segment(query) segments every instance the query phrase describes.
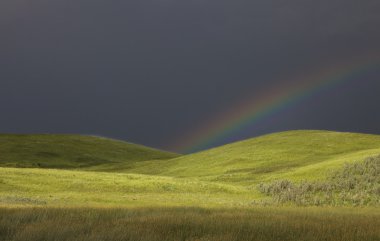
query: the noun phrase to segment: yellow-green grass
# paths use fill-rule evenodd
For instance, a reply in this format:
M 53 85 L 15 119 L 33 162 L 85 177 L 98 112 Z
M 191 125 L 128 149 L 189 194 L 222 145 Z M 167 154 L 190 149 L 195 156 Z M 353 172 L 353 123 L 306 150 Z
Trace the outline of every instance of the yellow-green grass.
M 191 178 L 207 181 L 213 181 L 246 185 L 254 185 L 259 181 L 271 181 L 275 179 L 285 178 L 294 180 L 322 178 L 331 170 L 340 167 L 346 162 L 361 160 L 368 156 L 380 154 L 380 136 L 363 134 L 322 131 L 288 131 L 259 137 L 184 156 L 157 150 L 134 144 L 104 138 L 74 135 L 0 135 L 0 166 L 7 167 L 33 167 L 71 169 L 78 169 L 92 171 L 98 171 L 117 172 Z
M 70 208 L 17 208 L 0 208 L 0 241 L 7 241 L 88 241 L 104 241 L 108 240 L 117 241 L 337 241 L 380 241 L 380 213 L 376 209 L 306 208 L 283 208 L 235 209 L 164 208 L 148 209 L 110 209 L 100 208 L 96 209 Z
M 175 154 L 160 151 L 132 144 L 103 138 L 71 135 L 0 135 L 0 165 L 12 167 L 0 167 L 0 204 L 7 206 L 23 205 L 62 206 L 118 206 L 129 207 L 162 206 L 235 207 L 250 207 L 256 203 L 269 198 L 258 192 L 257 185 L 262 182 L 285 179 L 296 180 L 324 179 L 330 171 L 341 168 L 345 162 L 359 161 L 369 156 L 380 154 L 380 136 L 372 135 L 323 131 L 291 131 L 272 134 L 239 142 L 198 153 L 179 157 Z M 24 168 L 13 168 L 20 166 Z
M 212 182 L 199 181 L 192 179 L 179 179 L 171 177 L 166 177 L 132 174 L 67 170 L 16 168 L 0 168 L 0 206 L 70 206 L 82 207 L 87 206 L 118 207 L 173 206 L 192 206 L 209 207 L 220 206 L 224 207 L 239 206 L 250 206 L 254 200 L 260 196 L 257 191 L 250 191 L 242 187 Z
M 287 204 L 280 207 L 266 207 L 272 200 L 257 190 L 257 184 L 278 179 L 300 180 L 324 179 L 329 172 L 342 167 L 344 163 L 362 160 L 369 156 L 380 154 L 380 136 L 320 131 L 291 131 L 264 136 L 181 157 L 177 155 L 123 142 L 103 138 L 71 135 L 0 135 L 0 241 L 40 240 L 49 241 L 77 240 L 83 241 L 118 240 L 129 241 L 239 241 L 243 240 L 264 241 L 380 241 L 380 210 L 375 207 L 297 207 Z
M 111 168 L 120 165 L 121 163 L 125 166 L 131 165 L 136 162 L 158 159 L 170 159 L 179 155 L 117 140 L 99 137 L 75 135 L 53 135 L 49 134 L 39 135 L 26 135 L 0 134 L 0 166 L 5 167 L 27 167 L 50 168 L 66 169 L 79 168 L 97 168 L 102 169 L 102 167 Z
M 340 167 L 346 162 L 362 160 L 366 157 L 380 154 L 380 135 L 375 135 L 321 131 L 287 131 L 263 136 L 196 153 L 158 162 L 149 161 L 136 163 L 134 168 L 127 170 L 131 172 L 178 177 L 195 178 L 202 180 L 213 181 L 243 185 L 254 185 L 260 182 L 286 178 L 293 180 L 324 178 L 329 171 Z

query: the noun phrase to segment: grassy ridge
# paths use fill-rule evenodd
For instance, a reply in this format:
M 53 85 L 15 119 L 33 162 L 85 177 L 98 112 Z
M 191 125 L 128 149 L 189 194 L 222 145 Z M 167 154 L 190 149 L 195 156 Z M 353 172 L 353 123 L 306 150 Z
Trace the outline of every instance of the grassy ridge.
M 380 136 L 372 135 L 323 131 L 291 131 L 287 132 L 276 133 L 231 144 L 197 153 L 159 162 L 138 162 L 137 167 L 129 171 L 149 174 L 198 178 L 205 180 L 250 185 L 259 182 L 285 178 L 293 180 L 312 179 L 323 177 L 329 170 L 340 167 L 346 162 L 357 160 L 362 160 L 366 157 L 380 153 Z
M 153 149 L 138 145 L 106 138 L 89 136 L 71 135 L 12 135 L 0 134 L 0 166 L 7 167 L 25 167 L 54 168 L 69 169 L 76 168 L 111 169 L 121 164 L 127 166 L 141 161 L 167 159 L 179 156 L 178 155 Z
M 0 208 L 0 241 L 19 241 L 24 240 L 35 241 L 39 240 L 50 241 L 99 241 L 103 240 L 124 241 L 176 241 L 180 240 L 193 241 L 239 241 L 243 240 L 258 241 L 295 241 L 378 241 L 380 236 L 380 215 L 377 210 L 367 209 L 325 209 L 311 208 L 297 209 L 285 208 L 279 209 L 267 208 L 244 210 L 233 209 L 215 210 L 177 208 L 177 209 L 43 209 L 8 209 Z

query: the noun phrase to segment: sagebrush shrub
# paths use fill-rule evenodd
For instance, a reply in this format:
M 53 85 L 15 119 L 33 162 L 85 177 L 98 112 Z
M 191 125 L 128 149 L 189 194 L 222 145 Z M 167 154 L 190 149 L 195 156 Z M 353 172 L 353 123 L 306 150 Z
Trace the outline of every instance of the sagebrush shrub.
M 294 183 L 288 180 L 278 180 L 271 183 L 262 183 L 258 185 L 259 191 L 267 195 L 272 197 L 274 202 L 279 203 L 285 203 L 292 202 L 298 205 L 380 205 L 380 156 L 368 158 L 361 162 L 347 163 L 339 170 L 335 171 L 329 175 L 326 181 L 314 181 L 316 182 L 303 181 L 299 183 Z

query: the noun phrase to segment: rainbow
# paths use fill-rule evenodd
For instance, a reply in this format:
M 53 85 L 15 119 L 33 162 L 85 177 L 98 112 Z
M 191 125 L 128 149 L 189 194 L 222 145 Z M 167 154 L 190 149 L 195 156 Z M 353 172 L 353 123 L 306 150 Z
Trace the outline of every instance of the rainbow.
M 219 141 L 223 140 L 246 127 L 255 125 L 260 121 L 269 117 L 283 110 L 293 106 L 325 90 L 333 89 L 345 83 L 355 80 L 359 80 L 361 76 L 372 70 L 378 70 L 380 66 L 380 55 L 371 54 L 362 58 L 358 58 L 354 61 L 347 63 L 335 65 L 323 68 L 316 72 L 301 77 L 291 81 L 283 81 L 284 85 L 280 86 L 276 86 L 263 91 L 261 96 L 255 96 L 246 98 L 234 105 L 229 109 L 219 115 L 213 117 L 195 130 L 190 131 L 188 135 L 175 142 L 170 148 L 184 153 L 189 153 L 207 148 Z

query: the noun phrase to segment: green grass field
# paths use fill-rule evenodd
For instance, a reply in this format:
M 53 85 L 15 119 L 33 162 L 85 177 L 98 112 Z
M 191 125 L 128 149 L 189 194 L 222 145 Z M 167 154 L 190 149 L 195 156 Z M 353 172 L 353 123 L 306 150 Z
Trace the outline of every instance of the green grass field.
M 39 240 L 48 241 L 154 241 L 158 240 L 173 241 L 266 241 L 378 241 L 380 236 L 380 215 L 377 210 L 369 209 L 355 209 L 327 208 L 323 209 L 317 208 L 274 208 L 236 209 L 165 208 L 143 209 L 96 209 L 90 208 L 80 209 L 76 208 L 72 209 L 34 208 L 8 209 L 0 208 L 0 241 L 9 241 Z
M 341 169 L 345 163 L 360 162 L 368 157 L 380 155 L 380 136 L 374 135 L 320 131 L 287 131 L 263 136 L 188 155 L 179 155 L 120 141 L 100 137 L 69 135 L 0 135 L 0 240 L 24 240 L 29 234 L 30 240 L 228 240 L 380 240 L 379 222 L 380 210 L 376 205 L 357 207 L 329 207 L 297 208 L 293 203 L 286 203 L 279 207 L 273 206 L 272 198 L 259 191 L 258 185 L 286 179 L 296 183 L 303 181 L 323 181 L 333 172 Z M 64 227 L 63 235 L 53 227 Z M 148 225 L 145 236 L 138 233 Z M 115 223 L 114 228 L 105 228 L 110 223 Z M 371 198 L 380 199 L 380 194 Z
M 138 164 L 142 168 L 137 168 L 132 171 L 150 174 L 165 175 L 177 177 L 193 177 L 207 180 L 248 185 L 263 181 L 287 177 L 291 179 L 313 179 L 323 177 L 329 170 L 338 168 L 346 162 L 363 159 L 368 156 L 380 154 L 380 136 L 349 133 L 343 133 L 323 131 L 291 131 L 272 134 L 235 143 L 217 148 L 156 163 L 150 163 L 142 162 Z M 156 168 L 149 168 L 151 166 Z

